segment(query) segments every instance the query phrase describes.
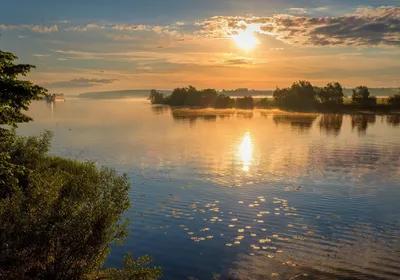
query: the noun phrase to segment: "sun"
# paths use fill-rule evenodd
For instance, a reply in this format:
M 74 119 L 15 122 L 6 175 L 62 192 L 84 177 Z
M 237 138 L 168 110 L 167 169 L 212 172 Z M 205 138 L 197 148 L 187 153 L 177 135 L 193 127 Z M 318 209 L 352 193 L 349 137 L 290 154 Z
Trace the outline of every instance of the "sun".
M 232 35 L 232 38 L 235 42 L 238 48 L 239 48 L 245 51 L 249 51 L 255 48 L 259 43 L 259 41 L 255 35 L 253 30 L 249 28 L 245 30 L 241 31 L 240 30 L 238 34 Z

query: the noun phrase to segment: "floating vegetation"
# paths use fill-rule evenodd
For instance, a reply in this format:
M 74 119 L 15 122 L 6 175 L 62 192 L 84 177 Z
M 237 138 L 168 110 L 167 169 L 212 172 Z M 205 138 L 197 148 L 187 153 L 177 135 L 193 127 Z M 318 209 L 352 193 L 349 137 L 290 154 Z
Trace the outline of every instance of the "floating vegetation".
M 232 228 L 236 226 L 232 224 L 227 227 Z
M 245 239 L 244 238 L 244 236 L 238 236 L 234 239 L 239 240 Z
M 227 243 L 226 245 L 227 247 L 231 247 L 233 245 L 231 243 Z
M 212 236 L 207 236 L 207 239 L 212 239 L 214 237 Z
M 253 227 L 249 226 L 244 227 L 247 229 L 251 229 Z
M 240 241 L 235 241 L 234 244 L 238 245 L 239 243 L 240 245 Z
M 254 207 L 254 204 L 249 204 L 249 207 Z
M 258 246 L 253 244 L 249 245 L 255 250 L 259 250 L 261 248 Z
M 244 229 L 238 229 L 239 234 L 240 233 L 244 232 Z
M 189 235 L 193 235 L 195 233 L 193 232 L 188 232 Z
M 211 229 L 207 228 L 204 228 L 199 231 L 205 232 L 203 231 L 209 231 Z
M 256 237 L 258 235 L 254 233 L 251 234 L 252 237 Z
M 258 223 L 264 223 L 264 221 L 262 220 L 257 220 Z
M 280 236 L 278 234 L 274 234 L 273 236 L 274 238 L 278 238 Z
M 241 204 L 245 203 L 242 201 L 237 202 L 240 204 Z
M 262 228 L 261 227 L 261 231 L 266 232 L 267 230 L 268 229 Z
M 237 218 L 233 218 L 230 220 L 234 221 L 238 221 L 238 219 Z

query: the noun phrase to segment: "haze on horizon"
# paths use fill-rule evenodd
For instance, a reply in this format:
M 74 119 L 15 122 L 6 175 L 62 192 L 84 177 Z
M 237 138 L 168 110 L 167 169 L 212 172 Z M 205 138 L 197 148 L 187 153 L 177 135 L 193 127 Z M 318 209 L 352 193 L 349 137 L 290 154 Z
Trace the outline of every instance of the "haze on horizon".
M 20 57 L 20 61 L 36 65 L 37 69 L 28 78 L 52 91 L 68 93 L 147 88 L 170 89 L 191 84 L 200 88 L 229 89 L 243 87 L 258 89 L 272 89 L 278 86 L 289 86 L 294 80 L 305 79 L 318 86 L 331 81 L 339 81 L 344 87 L 354 87 L 362 84 L 371 87 L 400 87 L 400 9 L 398 0 L 373 1 L 369 0 L 326 0 L 316 1 L 308 0 L 294 1 L 230 0 L 212 1 L 163 0 L 137 1 L 120 0 L 110 1 L 59 1 L 43 0 L 33 1 L 23 0 L 3 3 L 0 13 L 0 49 L 7 51 L 12 51 Z

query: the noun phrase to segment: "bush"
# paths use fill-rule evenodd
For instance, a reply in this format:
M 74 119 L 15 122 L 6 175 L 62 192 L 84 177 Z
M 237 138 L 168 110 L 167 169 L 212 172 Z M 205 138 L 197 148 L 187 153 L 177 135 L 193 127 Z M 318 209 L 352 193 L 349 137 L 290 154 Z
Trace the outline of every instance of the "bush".
M 238 97 L 236 100 L 236 107 L 240 109 L 253 109 L 254 107 L 254 102 L 252 97 L 250 96 L 247 96 L 243 97 Z
M 389 97 L 388 100 L 388 104 L 389 104 L 395 107 L 400 107 L 400 93 L 394 95 Z
M 313 87 L 309 81 L 305 81 L 294 82 L 291 88 L 284 88 L 282 89 L 278 88 L 274 91 L 273 96 L 275 101 L 278 106 L 289 109 L 310 110 L 314 109 L 316 104 L 316 93 Z
M 365 86 L 358 86 L 357 88 L 353 90 L 352 101 L 353 104 L 364 109 L 366 109 L 374 107 L 377 105 L 377 98 L 373 96 L 370 96 L 370 94 L 369 89 Z
M 17 137 L 14 132 L 10 132 L 6 141 L 1 142 L 0 151 L 7 156 L 7 163 L 19 171 L 11 185 L 1 185 L 0 213 L 0 252 L 0 279 L 81 279 L 98 273 L 108 254 L 112 243 L 120 243 L 126 234 L 125 227 L 128 220 L 121 215 L 130 207 L 128 194 L 130 187 L 125 175 L 119 177 L 113 169 L 105 168 L 98 170 L 94 163 L 84 163 L 46 155 L 52 134 L 47 132 L 38 137 Z M 156 279 L 160 272 L 157 268 L 148 268 L 151 277 L 145 279 Z

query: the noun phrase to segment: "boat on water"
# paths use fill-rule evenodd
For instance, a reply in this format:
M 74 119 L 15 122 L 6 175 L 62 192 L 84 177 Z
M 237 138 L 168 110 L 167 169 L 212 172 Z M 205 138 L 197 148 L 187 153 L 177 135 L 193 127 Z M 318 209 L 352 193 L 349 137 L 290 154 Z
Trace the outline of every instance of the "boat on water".
M 51 103 L 52 102 L 65 102 L 66 100 L 65 96 L 63 95 L 65 94 L 50 94 L 47 98 L 47 102 Z

